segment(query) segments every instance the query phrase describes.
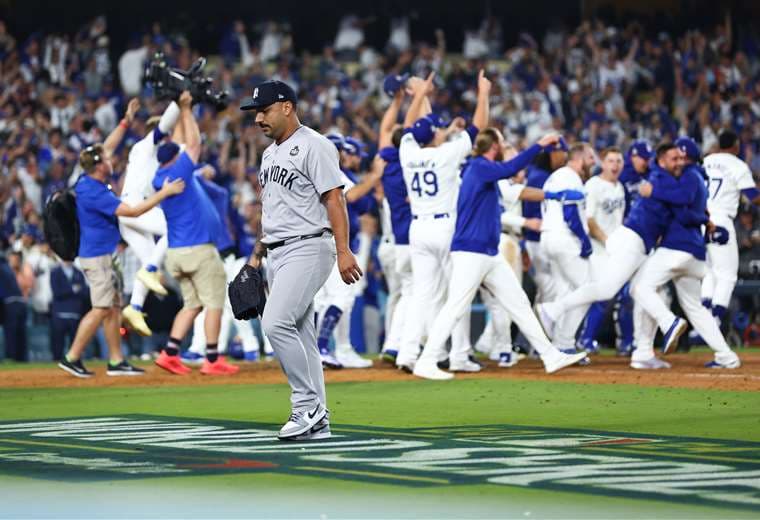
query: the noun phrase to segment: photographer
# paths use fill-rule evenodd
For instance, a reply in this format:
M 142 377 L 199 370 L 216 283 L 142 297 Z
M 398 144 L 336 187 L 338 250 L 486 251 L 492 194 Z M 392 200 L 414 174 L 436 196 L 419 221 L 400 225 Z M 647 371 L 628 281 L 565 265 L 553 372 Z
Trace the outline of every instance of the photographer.
M 80 242 L 78 254 L 83 271 L 89 285 L 92 308 L 82 319 L 71 347 L 58 366 L 72 375 L 82 378 L 93 377 L 93 373 L 84 367 L 81 357 L 87 345 L 102 322 L 110 356 L 106 375 L 141 375 L 144 371 L 130 365 L 121 355 L 119 329 L 120 324 L 121 284 L 118 274 L 114 268 L 112 257 L 120 238 L 116 217 L 138 217 L 152 208 L 168 197 L 183 192 L 185 185 L 183 181 L 165 182 L 159 191 L 145 200 L 133 206 L 123 202 L 112 192 L 108 183 L 113 172 L 110 155 L 102 144 L 95 144 L 84 149 L 80 154 L 80 165 L 86 173 L 78 179 L 75 189 L 77 200 L 77 216 L 80 228 Z

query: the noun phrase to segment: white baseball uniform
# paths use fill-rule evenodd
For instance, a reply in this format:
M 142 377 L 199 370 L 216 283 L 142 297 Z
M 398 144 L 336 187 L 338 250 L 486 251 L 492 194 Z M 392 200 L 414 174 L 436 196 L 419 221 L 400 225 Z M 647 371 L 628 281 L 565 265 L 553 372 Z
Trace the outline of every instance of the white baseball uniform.
M 549 260 L 553 276 L 557 278 L 558 286 L 557 295 L 561 298 L 590 280 L 590 260 L 581 257 L 581 241 L 570 229 L 564 217 L 564 207 L 568 205 L 576 205 L 584 228 L 588 233 L 585 205 L 584 201 L 544 200 L 542 231 L 540 245 Z M 565 313 L 556 324 L 553 342 L 558 349 L 570 349 L 575 347 L 575 326 L 581 321 L 587 310 L 587 305 Z M 578 173 L 567 165 L 553 172 L 544 185 L 544 191 L 557 192 L 564 190 L 584 191 L 583 181 Z
M 702 305 L 700 299 L 700 284 L 706 273 L 706 263 L 687 252 L 660 247 L 646 261 L 634 278 L 630 291 L 636 302 L 636 307 L 640 307 L 654 319 L 636 322 L 635 333 L 636 348 L 632 355 L 632 361 L 645 361 L 654 357 L 653 342 L 655 331 L 651 324 L 659 326 L 662 331 L 667 331 L 676 318 L 657 291 L 668 282 L 672 280 L 675 284 L 678 300 L 688 320 L 708 345 L 714 350 L 716 361 L 723 363 L 733 362 L 738 356 L 730 349 L 709 310 Z M 641 320 L 641 312 L 636 312 L 634 318 Z
M 319 316 L 317 331 L 321 330 L 325 310 L 330 306 L 336 306 L 342 313 L 341 317 L 336 324 L 333 332 L 336 352 L 344 352 L 353 350 L 350 340 L 350 318 L 356 297 L 362 292 L 363 288 L 360 284 L 346 284 L 342 279 L 337 261 L 333 266 L 328 278 L 315 297 L 315 308 Z M 355 183 L 341 170 L 341 176 L 344 192 L 354 187 Z M 358 252 L 357 259 L 362 272 L 366 272 L 366 265 L 361 265 L 362 255 Z
M 156 206 L 139 217 L 119 217 L 119 225 L 121 236 L 139 259 L 143 267 L 150 265 L 158 267 L 162 265 L 168 246 L 166 219 L 160 207 Z M 158 145 L 154 141 L 154 136 L 151 132 L 132 147 L 129 154 L 121 196 L 122 201 L 133 206 L 156 192 L 151 183 L 159 165 L 156 155 Z M 170 133 L 179 118 L 180 110 L 176 103 L 172 101 L 163 113 L 157 128 L 164 134 Z M 134 305 L 143 306 L 148 290 L 142 282 L 136 278 L 130 303 Z M 156 243 L 155 237 L 161 237 Z
M 614 183 L 604 179 L 600 176 L 594 176 L 585 183 L 586 205 L 586 218 L 593 218 L 608 238 L 623 222 L 625 207 L 625 190 L 622 184 L 618 181 Z M 605 245 L 592 237 L 591 240 L 595 255 L 607 255 Z M 595 260 L 592 255 L 592 266 Z
M 720 152 L 708 155 L 704 160 L 704 167 L 709 178 L 707 207 L 712 222 L 727 229 L 729 234 L 729 241 L 725 244 L 708 243 L 707 250 L 708 271 L 702 285 L 702 298 L 712 300 L 713 305 L 728 307 L 737 280 L 739 261 L 738 248 L 733 220 L 736 216 L 742 190 L 756 187 L 748 165 L 733 154 Z
M 401 341 L 404 315 L 406 311 L 407 298 L 402 298 L 402 277 L 397 268 L 396 246 L 392 229 L 389 205 L 387 199 L 383 199 L 380 211 L 382 231 L 381 241 L 377 253 L 388 289 L 388 295 L 385 310 L 384 322 L 385 340 L 382 349 L 384 351 L 389 349 L 396 350 Z M 410 276 L 407 283 L 412 284 Z
M 456 221 L 456 207 L 460 181 L 459 177 L 462 163 L 472 149 L 472 139 L 465 130 L 455 135 L 447 142 L 437 147 L 421 148 L 409 131 L 401 139 L 399 154 L 413 218 L 410 227 L 410 243 L 409 247 L 412 271 L 412 304 L 405 320 L 403 337 L 396 364 L 412 364 L 418 355 L 420 340 L 428 333 L 436 315 L 444 303 L 450 270 L 449 251 Z M 469 339 L 462 328 L 466 326 L 462 320 L 454 332 L 452 350 L 460 355 L 469 349 Z

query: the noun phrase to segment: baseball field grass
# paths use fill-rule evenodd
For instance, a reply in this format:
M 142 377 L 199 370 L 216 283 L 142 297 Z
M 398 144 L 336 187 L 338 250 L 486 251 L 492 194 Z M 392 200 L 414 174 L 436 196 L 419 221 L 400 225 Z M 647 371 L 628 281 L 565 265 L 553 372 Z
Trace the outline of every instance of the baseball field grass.
M 186 382 L 152 370 L 143 378 L 121 378 L 115 386 L 101 386 L 96 379 L 75 387 L 51 365 L 24 367 L 0 364 L 0 518 L 249 518 L 253 517 L 358 518 L 757 518 L 760 513 L 760 395 L 757 391 L 576 381 L 579 375 L 615 369 L 602 365 L 570 369 L 552 379 L 543 378 L 535 361 L 525 361 L 537 377 L 514 377 L 493 367 L 477 378 L 460 378 L 446 383 L 395 377 L 386 367 L 353 374 L 354 381 L 328 382 L 333 438 L 321 443 L 278 443 L 272 436 L 289 414 L 288 387 L 284 384 Z M 732 375 L 753 379 L 760 363 L 760 356 L 745 356 L 745 367 Z M 279 378 L 276 366 L 243 369 L 255 379 Z M 48 370 L 54 384 L 16 384 L 26 374 L 33 379 Z

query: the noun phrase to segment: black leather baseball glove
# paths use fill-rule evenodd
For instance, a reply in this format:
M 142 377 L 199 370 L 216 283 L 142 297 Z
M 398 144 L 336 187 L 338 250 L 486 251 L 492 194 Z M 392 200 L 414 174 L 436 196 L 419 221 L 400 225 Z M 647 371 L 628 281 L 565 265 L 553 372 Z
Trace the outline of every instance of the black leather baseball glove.
M 240 271 L 229 285 L 228 290 L 230 301 L 235 319 L 246 320 L 254 319 L 263 315 L 266 300 L 263 276 L 261 270 L 246 264 Z

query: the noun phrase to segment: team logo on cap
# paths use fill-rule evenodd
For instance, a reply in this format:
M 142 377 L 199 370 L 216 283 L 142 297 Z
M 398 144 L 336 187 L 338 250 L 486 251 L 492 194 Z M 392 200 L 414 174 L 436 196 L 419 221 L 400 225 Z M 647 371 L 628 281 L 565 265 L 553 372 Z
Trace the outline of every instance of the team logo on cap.
M 278 94 L 278 99 L 282 99 L 285 97 L 281 94 Z
M 295 156 L 298 155 L 299 151 L 299 150 L 298 146 L 294 146 L 290 151 L 289 153 L 291 156 Z
M 253 97 L 254 99 L 258 97 L 259 88 L 257 87 L 256 87 L 253 92 Z

